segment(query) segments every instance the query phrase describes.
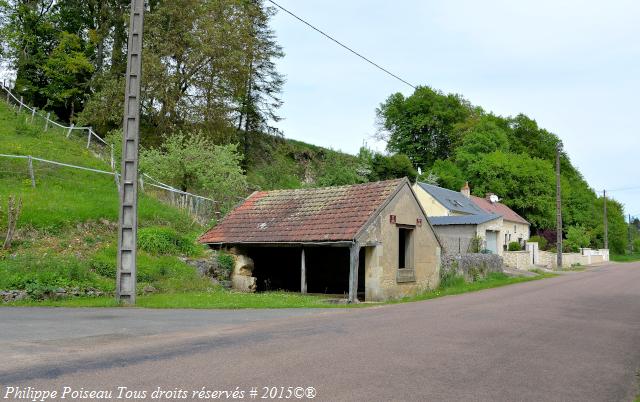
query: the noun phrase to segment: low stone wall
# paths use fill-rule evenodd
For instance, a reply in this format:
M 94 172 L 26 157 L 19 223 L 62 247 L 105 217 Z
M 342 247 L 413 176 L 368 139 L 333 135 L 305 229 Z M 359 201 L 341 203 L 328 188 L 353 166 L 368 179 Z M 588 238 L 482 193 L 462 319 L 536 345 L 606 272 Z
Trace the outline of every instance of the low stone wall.
M 504 265 L 514 268 L 519 269 L 528 269 L 532 265 L 531 263 L 532 259 L 530 251 L 504 251 L 503 254 Z
M 454 272 L 458 275 L 464 276 L 467 281 L 471 281 L 480 277 L 484 277 L 488 274 L 494 272 L 503 272 L 503 258 L 494 254 L 486 254 L 470 253 L 468 254 L 443 254 L 442 258 L 441 273 L 441 278 L 446 275 L 450 275 Z

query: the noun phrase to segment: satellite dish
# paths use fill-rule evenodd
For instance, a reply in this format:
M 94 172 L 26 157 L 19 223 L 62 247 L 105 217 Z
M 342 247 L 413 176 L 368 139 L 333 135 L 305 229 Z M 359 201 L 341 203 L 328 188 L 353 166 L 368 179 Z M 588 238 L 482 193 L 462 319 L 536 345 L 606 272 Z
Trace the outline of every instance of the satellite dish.
M 491 194 L 489 198 L 491 202 L 491 203 L 495 203 L 499 202 L 499 197 L 497 195 L 493 194 Z

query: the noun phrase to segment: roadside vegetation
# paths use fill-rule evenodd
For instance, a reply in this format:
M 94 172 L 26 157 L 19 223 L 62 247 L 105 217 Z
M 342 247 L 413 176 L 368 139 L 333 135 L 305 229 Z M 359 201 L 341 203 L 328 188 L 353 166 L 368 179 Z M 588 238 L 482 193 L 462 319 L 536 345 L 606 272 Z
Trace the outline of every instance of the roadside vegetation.
M 611 261 L 622 262 L 631 262 L 640 261 L 640 252 L 632 252 L 634 253 L 620 254 L 612 254 L 610 255 L 610 259 Z
M 226 290 L 218 287 L 203 291 L 166 293 L 137 296 L 136 307 L 149 308 L 188 308 L 217 309 L 272 308 L 362 308 L 372 306 L 420 301 L 478 291 L 520 283 L 549 278 L 557 276 L 556 274 L 543 273 L 532 277 L 511 277 L 501 273 L 491 273 L 484 277 L 468 282 L 461 276 L 452 277 L 442 283 L 438 289 L 425 292 L 416 296 L 393 300 L 383 303 L 361 303 L 353 304 L 337 303 L 322 295 L 302 295 L 298 293 L 282 292 L 245 293 Z M 41 301 L 26 300 L 7 304 L 13 306 L 89 307 L 117 307 L 119 303 L 112 297 L 82 297 L 66 299 L 49 299 Z

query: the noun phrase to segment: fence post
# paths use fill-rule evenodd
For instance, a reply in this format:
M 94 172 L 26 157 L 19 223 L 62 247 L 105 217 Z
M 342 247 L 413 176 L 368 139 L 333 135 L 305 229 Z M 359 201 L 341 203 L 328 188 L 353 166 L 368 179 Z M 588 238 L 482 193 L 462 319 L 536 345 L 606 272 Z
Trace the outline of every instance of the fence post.
M 110 145 L 110 159 L 111 169 L 114 170 L 115 168 L 114 150 L 114 146 L 112 142 Z
M 33 168 L 32 157 L 30 156 L 28 156 L 28 168 L 31 181 L 32 185 L 32 189 L 36 187 L 35 177 Z
M 68 130 L 68 132 L 66 138 L 69 138 L 74 127 L 74 123 L 72 123 Z
M 18 112 L 21 112 L 23 103 L 23 96 L 21 96 L 20 99 L 19 108 Z
M 36 111 L 37 108 L 35 106 L 32 111 L 31 120 L 32 125 L 34 121 L 34 118 Z
M 49 130 L 48 129 L 49 124 L 50 112 L 48 112 L 45 120 L 45 131 Z
M 114 176 L 117 188 L 119 194 L 121 190 L 120 185 L 119 174 L 116 172 Z
M 139 187 L 142 193 L 143 191 L 144 193 L 144 180 L 142 175 L 140 175 L 139 178 Z
M 10 100 L 10 91 L 7 87 L 6 90 L 7 94 L 6 96 L 6 100 L 8 104 Z
M 91 143 L 92 131 L 91 127 L 89 127 L 88 132 L 87 148 L 89 148 Z

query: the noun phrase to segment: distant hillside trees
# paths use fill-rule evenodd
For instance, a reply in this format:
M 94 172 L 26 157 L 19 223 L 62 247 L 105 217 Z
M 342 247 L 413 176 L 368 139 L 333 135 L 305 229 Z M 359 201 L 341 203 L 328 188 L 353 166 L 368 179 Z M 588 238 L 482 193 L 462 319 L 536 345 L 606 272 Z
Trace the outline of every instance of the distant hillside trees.
M 277 71 L 275 61 L 283 55 L 268 24 L 273 11 L 258 0 L 151 0 L 145 20 L 142 93 L 142 139 L 144 144 L 159 145 L 164 135 L 178 130 L 189 132 L 199 131 L 217 143 L 241 142 L 246 150 L 250 143 L 249 133 L 269 130 L 270 122 L 277 121 L 283 77 Z M 16 73 L 16 90 L 29 103 L 55 112 L 60 119 L 91 125 L 102 135 L 122 125 L 122 117 L 127 45 L 129 0 L 1 0 L 0 5 L 0 38 L 2 42 L 2 59 L 10 63 Z
M 531 221 L 533 232 L 548 233 L 555 228 L 555 150 L 560 141 L 557 136 L 538 126 L 535 121 L 522 114 L 507 118 L 491 114 L 471 104 L 460 95 L 445 94 L 427 87 L 418 87 L 412 95 L 392 94 L 377 110 L 380 128 L 379 135 L 388 141 L 388 149 L 393 152 L 407 155 L 415 166 L 423 168 L 423 178 L 437 177 L 438 185 L 457 190 L 467 181 L 471 183 L 473 194 L 483 197 L 487 191 L 499 194 L 504 203 Z M 563 216 L 565 232 L 572 227 L 569 243 L 573 249 L 588 242 L 593 247 L 603 247 L 603 199 L 592 190 L 564 152 L 561 156 Z M 622 206 L 613 200 L 608 200 L 610 249 L 618 253 L 623 252 L 627 242 Z

